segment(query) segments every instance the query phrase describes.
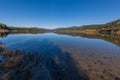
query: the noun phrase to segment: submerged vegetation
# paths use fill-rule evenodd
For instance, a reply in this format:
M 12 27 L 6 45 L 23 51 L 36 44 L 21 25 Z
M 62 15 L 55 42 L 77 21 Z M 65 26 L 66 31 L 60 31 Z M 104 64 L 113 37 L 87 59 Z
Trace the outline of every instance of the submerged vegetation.
M 86 49 L 85 48 L 86 52 L 84 54 L 82 50 L 81 49 L 78 55 L 75 48 L 72 54 L 72 51 L 63 51 L 63 49 L 51 41 L 47 39 L 43 39 L 40 43 L 38 49 L 39 47 L 39 52 L 25 52 L 25 50 L 14 49 L 12 49 L 4 47 L 10 44 L 8 43 L 1 43 L 0 46 L 0 80 L 119 80 L 120 78 L 119 61 L 119 57 L 117 58 L 106 53 L 107 55 L 102 54 L 102 53 L 100 54 L 96 52 L 96 53 L 90 50 Z M 29 39 L 27 44 L 32 44 L 32 48 L 34 45 L 31 43 L 29 43 Z M 83 35 L 83 37 L 87 37 L 87 35 Z M 26 43 L 24 44 L 28 47 L 29 47 Z M 40 39 L 38 38 L 34 38 L 38 40 Z M 23 45 L 19 47 L 23 47 L 25 45 Z M 30 41 L 31 42 L 31 38 Z M 112 61 L 112 65 L 111 63 Z
M 45 53 L 49 53 L 50 54 L 38 53 L 31 53 L 19 50 L 5 49 L 2 47 L 7 44 L 0 43 L 0 80 L 90 80 L 94 79 L 103 80 L 107 80 L 111 79 L 116 80 L 120 80 L 119 71 L 113 70 L 112 72 L 112 68 L 108 69 L 107 68 L 105 65 L 109 63 L 108 62 L 101 61 L 105 59 L 106 60 L 108 59 L 112 61 L 112 57 L 107 57 L 102 55 L 102 59 L 102 60 L 99 59 L 95 60 L 97 59 L 94 60 L 95 56 L 95 54 L 86 55 L 87 57 L 88 58 L 84 61 L 82 61 L 83 54 L 81 57 L 81 61 L 78 61 L 84 64 L 79 67 L 84 69 L 79 69 L 80 72 L 79 73 L 73 58 L 70 56 L 68 52 L 63 52 L 58 46 L 54 45 L 51 44 L 53 43 L 47 44 L 48 43 L 44 44 L 49 46 L 51 47 L 47 49 Z M 66 34 L 74 36 L 78 36 L 90 38 L 96 38 L 105 40 L 113 43 L 119 46 L 120 46 L 120 20 L 116 20 L 116 21 L 105 24 L 97 25 L 76 26 L 75 26 L 68 28 L 60 28 L 51 30 L 47 29 L 37 28 L 26 28 L 22 27 L 18 28 L 18 27 L 7 26 L 6 24 L 0 23 L 0 37 L 4 38 L 5 37 L 10 34 L 29 33 L 36 33 L 53 32 L 61 34 Z M 92 64 L 88 63 L 89 59 L 90 59 Z M 50 57 L 51 53 L 53 55 L 54 53 L 54 56 Z M 103 68 L 98 68 L 102 65 Z M 83 62 L 85 62 L 86 60 L 87 64 Z M 55 50 L 55 53 L 52 51 Z M 87 67 L 85 66 L 88 65 Z
M 62 52 L 59 48 L 56 48 L 57 51 L 60 51 L 60 53 L 56 53 L 55 56 L 56 57 L 51 58 L 50 56 L 43 54 L 39 53 L 29 53 L 24 51 L 18 50 L 12 51 L 14 50 L 8 49 L 3 49 L 2 46 L 4 46 L 4 44 L 0 43 L 1 47 L 0 46 L 1 51 L 0 56 L 4 57 L 0 59 L 0 80 L 88 80 L 86 76 L 81 72 L 81 74 L 78 73 L 74 64 L 72 61 L 71 57 L 66 53 Z M 57 58 L 58 60 L 54 59 Z M 67 59 L 67 61 L 64 60 Z

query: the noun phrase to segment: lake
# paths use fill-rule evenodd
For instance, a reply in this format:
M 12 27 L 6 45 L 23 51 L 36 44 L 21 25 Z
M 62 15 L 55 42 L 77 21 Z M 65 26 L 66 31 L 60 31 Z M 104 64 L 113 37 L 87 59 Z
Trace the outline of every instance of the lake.
M 41 80 L 89 80 L 119 80 L 120 78 L 120 46 L 117 45 L 113 43 L 102 39 L 82 37 L 83 36 L 76 36 L 64 34 L 49 33 L 33 34 L 24 34 L 20 33 L 22 34 L 10 34 L 4 37 L 1 37 L 0 39 L 0 43 L 1 43 L 5 46 L 1 46 L 3 50 L 10 49 L 14 52 L 14 51 L 18 50 L 26 52 L 27 54 L 31 53 L 30 54 L 38 55 L 40 54 L 45 56 L 43 57 L 49 61 L 54 61 L 55 67 L 51 65 L 48 65 L 50 67 L 45 67 L 46 65 L 44 65 L 44 70 L 41 75 L 42 75 L 42 79 Z M 38 69 L 32 70 L 37 72 L 36 73 L 36 74 L 40 72 L 38 72 L 39 69 L 39 67 L 37 67 Z M 30 80 L 34 80 L 32 78 L 33 78 L 36 80 L 37 80 L 36 76 L 35 76 L 30 79 Z M 44 64 L 47 62 L 42 61 L 42 63 L 40 62 L 38 63 Z M 45 77 L 46 75 L 47 73 L 47 77 Z M 40 77 L 39 78 L 38 80 L 40 80 Z

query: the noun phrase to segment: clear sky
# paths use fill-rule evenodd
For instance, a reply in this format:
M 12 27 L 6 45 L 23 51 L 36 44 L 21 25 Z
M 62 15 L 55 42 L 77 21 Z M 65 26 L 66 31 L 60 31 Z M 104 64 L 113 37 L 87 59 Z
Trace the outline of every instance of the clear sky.
M 8 25 L 19 26 L 33 27 L 33 26 L 37 27 L 48 28 L 67 27 L 84 25 L 93 24 L 99 24 L 104 23 L 118 19 L 120 19 L 120 0 L 0 0 L 0 22 L 2 22 Z

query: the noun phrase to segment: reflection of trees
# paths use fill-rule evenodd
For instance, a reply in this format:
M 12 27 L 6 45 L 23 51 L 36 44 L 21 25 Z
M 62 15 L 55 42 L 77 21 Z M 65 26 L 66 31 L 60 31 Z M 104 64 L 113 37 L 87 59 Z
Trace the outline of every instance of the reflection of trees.
M 9 33 L 10 32 L 2 32 L 1 34 L 0 32 L 0 37 L 4 38 L 5 36 L 6 38 Z
M 85 37 L 96 38 L 103 39 L 107 41 L 111 42 L 119 46 L 120 46 L 120 35 L 112 35 L 102 34 L 100 35 L 88 35 Z
M 119 46 L 120 46 L 120 35 L 116 35 L 108 34 L 88 34 L 74 33 L 58 33 L 61 34 L 65 34 L 73 36 L 79 36 L 89 38 L 96 38 L 105 40 L 113 43 Z
M 0 42 L 0 54 L 3 50 L 3 46 L 4 44 Z
M 27 53 L 24 51 L 17 50 L 13 52 L 12 50 L 8 49 L 4 50 L 2 53 L 4 56 L 6 60 L 6 62 L 4 64 L 0 65 L 0 70 L 4 72 L 0 73 L 0 78 L 10 80 L 88 80 L 82 74 L 82 72 L 78 72 L 77 68 L 76 68 L 74 60 L 72 58 L 68 52 L 63 52 L 61 49 L 61 48 L 47 40 L 43 40 L 44 44 L 40 45 L 40 50 L 41 52 L 39 54 L 35 53 L 34 54 L 30 53 Z

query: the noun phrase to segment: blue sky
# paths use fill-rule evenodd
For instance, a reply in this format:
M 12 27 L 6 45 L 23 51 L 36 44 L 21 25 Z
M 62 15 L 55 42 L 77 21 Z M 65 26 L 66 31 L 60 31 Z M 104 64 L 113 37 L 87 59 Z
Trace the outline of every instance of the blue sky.
M 2 22 L 8 25 L 16 26 L 20 27 L 18 26 L 25 27 L 23 26 L 30 27 L 34 27 L 49 28 L 66 27 L 76 26 L 92 24 L 99 24 L 104 23 L 118 19 L 120 19 L 120 0 L 0 0 L 0 22 Z

